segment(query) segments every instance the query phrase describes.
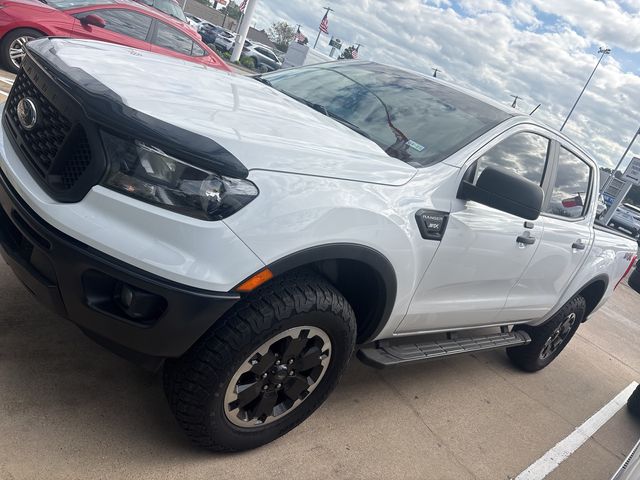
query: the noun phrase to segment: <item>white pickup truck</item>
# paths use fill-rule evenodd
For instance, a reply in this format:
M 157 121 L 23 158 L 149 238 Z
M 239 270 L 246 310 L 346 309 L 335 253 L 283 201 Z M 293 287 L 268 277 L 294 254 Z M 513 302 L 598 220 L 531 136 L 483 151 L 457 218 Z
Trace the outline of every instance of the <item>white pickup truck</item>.
M 251 79 L 124 47 L 89 41 L 42 39 L 28 43 L 26 57 L 4 107 L 0 137 L 0 241 L 4 258 L 29 291 L 109 349 L 151 368 L 163 367 L 167 397 L 179 423 L 195 443 L 213 450 L 244 450 L 270 442 L 301 423 L 328 397 L 355 349 L 366 364 L 383 367 L 502 347 L 517 366 L 531 372 L 545 367 L 560 353 L 577 329 L 609 296 L 634 262 L 636 242 L 594 227 L 599 177 L 596 164 L 567 137 L 500 104 L 430 77 L 374 63 L 351 61 L 284 70 Z

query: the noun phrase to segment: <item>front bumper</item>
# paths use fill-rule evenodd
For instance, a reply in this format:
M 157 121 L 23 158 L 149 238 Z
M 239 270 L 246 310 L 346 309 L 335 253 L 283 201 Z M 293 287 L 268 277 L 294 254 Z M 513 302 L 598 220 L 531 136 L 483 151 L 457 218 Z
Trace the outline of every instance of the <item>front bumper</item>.
M 76 323 L 84 332 L 114 352 L 150 368 L 156 367 L 164 358 L 180 356 L 194 344 L 198 338 L 240 298 L 237 294 L 212 292 L 176 283 L 151 274 L 105 254 L 64 234 L 44 221 L 19 197 L 2 172 L 0 172 L 0 252 L 20 280 L 38 299 L 52 310 Z M 152 315 L 142 318 L 133 318 L 127 315 L 118 302 L 117 291 L 124 284 L 158 301 Z

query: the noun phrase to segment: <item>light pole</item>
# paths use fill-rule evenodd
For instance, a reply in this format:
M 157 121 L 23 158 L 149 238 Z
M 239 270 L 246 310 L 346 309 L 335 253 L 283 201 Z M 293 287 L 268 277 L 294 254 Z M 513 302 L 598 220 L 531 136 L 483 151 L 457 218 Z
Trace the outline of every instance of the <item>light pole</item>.
M 606 188 L 608 187 L 611 182 L 611 180 L 615 174 L 616 171 L 620 168 L 621 164 L 635 142 L 635 141 L 640 134 L 640 127 L 635 133 L 629 144 L 619 160 L 615 167 L 609 175 L 607 179 L 604 183 L 600 191 L 601 194 L 605 192 Z
M 560 129 L 561 132 L 567 123 L 572 114 L 585 91 L 605 55 L 611 54 L 611 48 L 606 48 L 600 47 L 598 51 L 601 55 L 595 67 L 592 72 L 575 102 L 572 107 Z
M 235 45 L 230 60 L 233 63 L 237 62 L 240 58 L 245 42 L 253 16 L 258 0 L 248 0 L 245 12 L 242 19 L 238 33 L 235 40 Z

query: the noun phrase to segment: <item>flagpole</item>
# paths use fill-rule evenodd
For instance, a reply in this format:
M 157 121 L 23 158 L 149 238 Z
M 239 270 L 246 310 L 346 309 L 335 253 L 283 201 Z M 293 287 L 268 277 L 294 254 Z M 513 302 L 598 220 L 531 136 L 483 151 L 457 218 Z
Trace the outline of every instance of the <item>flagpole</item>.
M 315 49 L 317 46 L 322 31 L 319 27 L 319 31 L 313 47 Z M 326 11 L 325 16 L 324 14 L 323 19 L 328 16 L 328 13 L 334 11 L 332 8 L 328 7 L 324 7 L 324 8 Z

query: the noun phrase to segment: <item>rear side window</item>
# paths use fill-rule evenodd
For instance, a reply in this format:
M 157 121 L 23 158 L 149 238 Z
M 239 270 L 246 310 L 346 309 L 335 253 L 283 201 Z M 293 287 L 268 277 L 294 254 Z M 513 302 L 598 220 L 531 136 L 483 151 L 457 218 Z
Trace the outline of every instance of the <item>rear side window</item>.
M 545 170 L 550 142 L 547 138 L 533 133 L 523 132 L 514 135 L 504 140 L 480 157 L 478 161 L 477 176 L 488 166 L 503 167 L 539 185 L 542 183 Z
M 206 53 L 197 43 L 193 42 L 193 47 L 191 55 L 195 57 L 199 57 L 207 55 L 206 54 Z
M 158 22 L 157 27 L 156 36 L 153 42 L 155 45 L 186 55 L 191 55 L 193 44 L 193 40 L 183 33 L 176 29 L 167 25 L 162 22 Z
M 101 17 L 106 23 L 104 29 L 140 40 L 145 41 L 147 37 L 152 21 L 151 17 L 132 11 L 120 9 L 101 9 L 85 12 L 76 17 L 80 19 L 91 14 Z
M 590 166 L 566 149 L 561 147 L 558 162 L 558 166 L 555 183 L 551 195 L 549 204 L 544 212 L 568 218 L 581 218 L 586 214 L 587 206 L 587 199 L 589 194 L 591 179 L 591 170 Z

